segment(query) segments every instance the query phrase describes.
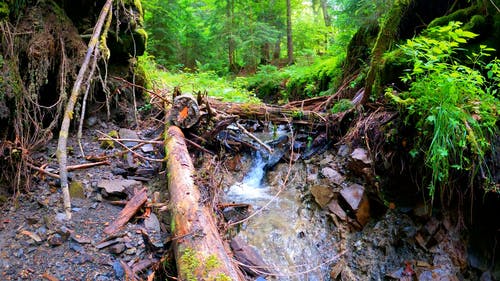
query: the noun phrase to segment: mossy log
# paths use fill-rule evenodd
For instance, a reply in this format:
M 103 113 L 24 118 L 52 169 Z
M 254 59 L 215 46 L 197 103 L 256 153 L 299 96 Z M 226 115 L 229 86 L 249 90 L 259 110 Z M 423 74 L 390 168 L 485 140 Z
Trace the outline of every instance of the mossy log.
M 172 222 L 171 226 L 174 237 L 173 241 L 177 267 L 180 280 L 243 280 L 241 273 L 232 261 L 217 229 L 214 214 L 212 210 L 200 202 L 200 193 L 193 179 L 194 168 L 188 152 L 182 131 L 177 126 L 171 126 L 167 129 L 165 150 L 167 154 L 168 188 L 172 205 Z
M 312 104 L 292 105 L 277 106 L 264 104 L 250 103 L 237 103 L 223 102 L 213 99 L 208 100 L 209 107 L 217 112 L 229 115 L 235 115 L 243 119 L 255 119 L 269 121 L 278 124 L 285 124 L 289 123 L 307 125 L 316 125 L 320 123 L 324 123 L 327 119 L 328 114 L 314 110 L 312 109 L 318 106 L 314 105 L 321 103 L 324 99 L 319 99 Z

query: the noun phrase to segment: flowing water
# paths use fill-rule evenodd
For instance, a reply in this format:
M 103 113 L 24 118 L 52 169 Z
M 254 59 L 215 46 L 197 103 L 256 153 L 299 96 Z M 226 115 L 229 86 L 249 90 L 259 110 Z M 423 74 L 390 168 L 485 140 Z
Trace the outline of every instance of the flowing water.
M 262 211 L 245 223 L 238 234 L 242 238 L 250 245 L 255 247 L 267 265 L 271 267 L 275 277 L 266 277 L 270 280 L 328 280 L 328 260 L 334 256 L 333 246 L 334 240 L 328 227 L 326 217 L 321 215 L 312 208 L 304 206 L 299 198 L 303 197 L 299 189 L 293 188 L 284 188 L 279 195 L 275 196 L 282 186 L 271 186 L 266 179 L 266 168 L 269 162 L 276 161 L 273 156 L 266 153 L 256 152 L 253 156 L 253 166 L 243 180 L 230 187 L 226 195 L 226 199 L 234 202 L 251 204 L 255 211 Z M 289 182 L 296 180 L 305 182 L 304 178 L 296 177 Z

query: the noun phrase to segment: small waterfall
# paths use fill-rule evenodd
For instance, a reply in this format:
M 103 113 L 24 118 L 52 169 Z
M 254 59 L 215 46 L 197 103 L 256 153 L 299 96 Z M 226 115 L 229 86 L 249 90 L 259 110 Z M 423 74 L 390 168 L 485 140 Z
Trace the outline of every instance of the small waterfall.
M 274 197 L 279 187 L 269 185 L 265 178 L 267 170 L 276 164 L 283 154 L 283 150 L 277 154 L 258 151 L 252 154 L 253 161 L 251 169 L 245 176 L 242 181 L 231 186 L 226 194 L 226 200 L 235 202 L 251 204 L 254 210 L 259 210 L 263 212 L 254 217 L 243 225 L 238 235 L 250 245 L 255 247 L 262 256 L 264 260 L 281 277 L 266 279 L 270 280 L 305 280 L 316 281 L 328 279 L 328 267 L 323 267 L 308 271 L 305 275 L 300 273 L 323 263 L 325 259 L 332 255 L 331 246 L 333 240 L 326 224 L 326 219 L 320 217 L 312 211 L 306 211 L 300 200 L 300 190 L 286 188 L 276 199 Z M 330 249 L 326 251 L 321 244 Z M 274 198 L 273 202 L 269 205 L 268 202 Z
M 270 198 L 266 186 L 262 185 L 263 178 L 265 174 L 265 166 L 268 164 L 264 160 L 260 151 L 256 151 L 254 154 L 252 167 L 248 173 L 244 178 L 242 182 L 237 183 L 230 187 L 229 191 L 226 195 L 233 200 L 241 200 L 245 201 L 249 199 L 266 198 Z

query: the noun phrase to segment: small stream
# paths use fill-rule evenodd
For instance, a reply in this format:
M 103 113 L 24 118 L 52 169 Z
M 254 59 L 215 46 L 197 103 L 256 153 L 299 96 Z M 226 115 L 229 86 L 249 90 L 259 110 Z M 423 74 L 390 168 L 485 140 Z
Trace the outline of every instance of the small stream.
M 280 159 L 274 159 L 272 154 L 261 152 L 255 152 L 252 156 L 253 163 L 251 168 L 242 181 L 231 186 L 226 195 L 226 200 L 241 203 L 251 204 L 254 212 L 261 212 L 242 225 L 238 236 L 250 245 L 255 247 L 267 265 L 271 267 L 275 277 L 267 277 L 267 280 L 328 280 L 328 265 L 324 263 L 335 255 L 332 245 L 334 241 L 328 226 L 326 217 L 321 215 L 309 206 L 304 206 L 300 199 L 302 195 L 299 189 L 285 187 L 279 195 L 275 196 L 282 186 L 271 186 L 266 178 L 266 170 L 269 163 L 276 162 Z M 289 181 L 304 181 L 304 178 L 294 178 Z

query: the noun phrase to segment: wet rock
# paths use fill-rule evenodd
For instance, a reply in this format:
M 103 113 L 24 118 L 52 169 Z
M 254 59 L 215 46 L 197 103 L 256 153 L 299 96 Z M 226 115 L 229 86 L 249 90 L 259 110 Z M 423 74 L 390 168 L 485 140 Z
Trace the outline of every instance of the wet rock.
M 109 252 L 116 255 L 120 254 L 125 251 L 126 248 L 124 243 L 118 243 L 109 247 Z
M 331 182 L 337 185 L 339 185 L 344 181 L 344 177 L 337 171 L 334 169 L 330 167 L 324 167 L 321 171 L 322 175 L 326 178 Z
M 246 243 L 239 237 L 234 237 L 230 243 L 231 249 L 232 249 L 236 259 L 240 262 L 245 265 L 249 265 L 249 267 L 242 266 L 245 271 L 249 274 L 253 276 L 257 276 L 263 273 L 272 273 L 269 269 L 258 252 L 252 247 Z M 258 272 L 253 269 L 254 268 L 258 268 Z
M 346 212 L 342 209 L 337 200 L 332 200 L 328 205 L 328 207 L 329 211 L 336 215 L 339 218 L 344 221 L 346 220 L 347 216 Z
M 132 192 L 134 188 L 139 188 L 143 185 L 140 181 L 124 179 L 115 179 L 111 180 L 102 180 L 98 183 L 98 187 L 103 189 L 103 195 L 108 196 L 112 195 L 117 196 L 124 196 Z
M 329 186 L 321 185 L 316 185 L 311 187 L 311 193 L 314 197 L 316 202 L 320 205 L 321 208 L 324 208 L 330 201 L 334 196 L 333 192 Z

